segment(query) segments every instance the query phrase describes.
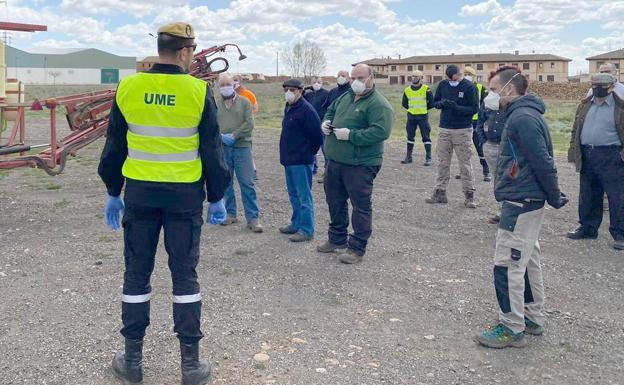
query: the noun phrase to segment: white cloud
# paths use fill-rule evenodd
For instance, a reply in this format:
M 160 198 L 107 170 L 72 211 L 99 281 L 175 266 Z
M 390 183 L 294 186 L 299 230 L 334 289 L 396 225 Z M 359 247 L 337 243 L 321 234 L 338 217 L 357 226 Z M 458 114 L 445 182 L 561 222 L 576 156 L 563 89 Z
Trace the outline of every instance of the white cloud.
M 464 5 L 461 9 L 459 15 L 463 17 L 468 17 L 488 15 L 494 15 L 502 13 L 503 8 L 497 0 L 487 0 L 489 1 L 479 3 L 474 5 Z

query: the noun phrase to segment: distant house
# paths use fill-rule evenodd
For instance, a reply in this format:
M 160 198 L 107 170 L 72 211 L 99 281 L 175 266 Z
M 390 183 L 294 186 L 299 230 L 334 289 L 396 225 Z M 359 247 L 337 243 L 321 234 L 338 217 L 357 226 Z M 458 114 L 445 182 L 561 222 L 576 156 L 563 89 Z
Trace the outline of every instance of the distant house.
M 16 78 L 26 84 L 66 84 L 70 85 L 83 84 L 117 84 L 121 78 L 136 73 L 136 58 L 116 55 L 96 49 L 88 49 L 58 50 L 54 53 L 31 53 L 6 45 L 7 78 Z
M 610 62 L 614 64 L 619 71 L 619 80 L 620 82 L 624 81 L 624 75 L 622 72 L 622 68 L 624 68 L 624 48 L 617 50 L 594 56 L 587 58 L 589 62 L 589 73 L 597 73 L 600 66 L 606 62 Z
M 154 64 L 159 62 L 159 57 L 157 56 L 149 56 L 140 61 L 137 61 L 137 66 L 136 68 L 137 72 L 144 72 L 149 70 Z
M 572 60 L 549 54 L 520 54 L 517 50 L 515 53 L 443 55 L 421 56 L 414 56 L 402 59 L 380 58 L 371 59 L 361 62 L 372 67 L 375 77 L 380 83 L 399 84 L 409 83 L 414 71 L 418 70 L 423 72 L 425 82 L 432 84 L 440 81 L 445 78 L 446 68 L 450 65 L 455 65 L 461 68 L 468 66 L 474 68 L 477 73 L 477 81 L 486 82 L 490 72 L 501 66 L 517 66 L 531 81 L 546 82 L 568 82 L 568 63 Z

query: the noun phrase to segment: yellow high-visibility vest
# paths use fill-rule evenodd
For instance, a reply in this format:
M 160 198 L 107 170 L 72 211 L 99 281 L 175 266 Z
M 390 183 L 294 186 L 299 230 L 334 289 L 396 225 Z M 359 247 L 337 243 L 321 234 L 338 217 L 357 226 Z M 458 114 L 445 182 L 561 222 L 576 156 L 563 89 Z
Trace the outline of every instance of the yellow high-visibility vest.
M 404 92 L 408 100 L 408 113 L 415 115 L 422 115 L 427 114 L 427 96 L 428 86 L 424 84 L 418 90 L 414 91 L 411 86 L 406 88 Z
M 194 183 L 202 178 L 202 166 L 199 154 L 199 141 L 198 126 L 203 112 L 206 95 L 206 82 L 185 74 L 138 73 L 121 80 L 116 95 L 116 101 L 128 125 L 127 139 L 128 147 L 128 154 L 122 170 L 124 176 L 135 180 L 157 182 L 180 183 Z
M 480 105 L 481 97 L 483 89 L 483 85 L 480 83 L 476 83 L 476 87 L 478 92 L 478 100 L 479 108 L 480 110 Z M 474 114 L 472 119 L 473 121 L 478 120 L 478 112 L 475 114 Z

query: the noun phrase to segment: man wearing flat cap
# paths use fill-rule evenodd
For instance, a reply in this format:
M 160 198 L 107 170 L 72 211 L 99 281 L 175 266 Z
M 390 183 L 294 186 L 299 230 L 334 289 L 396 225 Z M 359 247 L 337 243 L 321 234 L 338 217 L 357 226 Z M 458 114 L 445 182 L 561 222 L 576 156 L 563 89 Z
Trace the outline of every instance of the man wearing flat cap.
M 614 91 L 617 80 L 612 74 L 600 73 L 592 76 L 592 95 L 581 102 L 577 109 L 568 156 L 569 161 L 575 163 L 577 171 L 580 172 L 579 217 L 580 226 L 575 230 L 568 233 L 568 239 L 596 239 L 603 215 L 603 193 L 607 195 L 609 205 L 610 221 L 609 230 L 615 241 L 613 247 L 618 250 L 624 250 L 624 101 Z
M 173 286 L 173 310 L 174 330 L 180 342 L 182 385 L 205 385 L 210 379 L 211 370 L 208 362 L 199 360 L 199 341 L 203 336 L 200 328 L 202 303 L 196 268 L 198 263 L 203 201 L 209 200 L 209 223 L 216 224 L 225 219 L 226 214 L 222 199 L 229 182 L 229 174 L 224 161 L 215 103 L 207 83 L 188 74 L 196 46 L 192 25 L 185 23 L 172 23 L 159 28 L 157 41 L 159 60 L 149 71 L 124 78 L 119 84 L 111 110 L 106 141 L 98 171 L 107 188 L 108 198 L 105 208 L 106 223 L 114 230 L 120 228 L 120 214 L 123 209 L 123 219 L 125 268 L 122 301 L 122 334 L 125 339 L 125 353 L 116 353 L 112 363 L 113 372 L 124 383 L 140 383 L 143 377 L 142 352 L 145 331 L 150 322 L 151 274 L 153 270 L 160 232 L 164 229 L 164 243 L 168 254 Z M 126 187 L 123 201 L 120 194 L 125 182 Z
M 283 83 L 284 98 L 286 102 L 280 139 L 280 162 L 284 167 L 288 194 L 292 209 L 292 216 L 289 224 L 279 228 L 280 233 L 289 235 L 290 242 L 305 242 L 313 239 L 315 228 L 313 196 L 311 191 L 313 172 L 314 158 L 323 142 L 323 137 L 320 127 L 320 120 L 313 106 L 302 97 L 304 85 L 299 79 L 289 79 Z

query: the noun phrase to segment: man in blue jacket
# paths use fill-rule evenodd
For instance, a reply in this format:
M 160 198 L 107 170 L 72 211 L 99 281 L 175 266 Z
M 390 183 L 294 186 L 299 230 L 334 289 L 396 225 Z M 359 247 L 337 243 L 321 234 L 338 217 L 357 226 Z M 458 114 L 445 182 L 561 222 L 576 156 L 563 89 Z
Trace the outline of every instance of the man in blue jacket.
M 432 197 L 426 199 L 426 203 L 448 203 L 446 191 L 450 178 L 450 168 L 453 152 L 455 152 L 459 161 L 460 172 L 465 200 L 464 205 L 468 208 L 476 208 L 474 197 L 475 188 L 470 160 L 472 155 L 472 116 L 478 112 L 479 102 L 476 87 L 469 81 L 463 78 L 463 74 L 456 65 L 449 65 L 446 70 L 447 79 L 440 82 L 436 90 L 434 98 L 434 107 L 441 110 L 437 151 L 439 165 L 436 186 Z
M 563 207 L 568 201 L 559 188 L 551 138 L 548 127 L 544 119 L 545 106 L 541 99 L 533 94 L 527 94 L 528 80 L 518 69 L 501 68 L 491 80 L 491 92 L 499 101 L 500 106 L 507 110 L 507 118 L 501 141 L 501 147 L 497 167 L 495 194 L 497 201 L 502 202 L 502 211 L 497 233 L 494 265 L 494 280 L 497 298 L 500 309 L 498 325 L 485 330 L 474 339 L 480 344 L 490 348 L 522 347 L 526 345 L 524 333 L 539 335 L 543 333 L 544 315 L 543 311 L 544 293 L 540 257 L 541 251 L 538 238 L 544 216 L 546 203 L 557 209 Z
M 303 89 L 303 83 L 296 79 L 289 79 L 283 83 L 284 96 L 286 103 L 280 139 L 280 163 L 284 166 L 288 193 L 293 212 L 290 224 L 279 229 L 280 233 L 292 235 L 288 239 L 293 242 L 302 242 L 312 240 L 314 235 L 314 206 L 311 192 L 314 158 L 323 141 L 323 136 L 320 126 L 320 120 L 312 105 L 302 97 Z

